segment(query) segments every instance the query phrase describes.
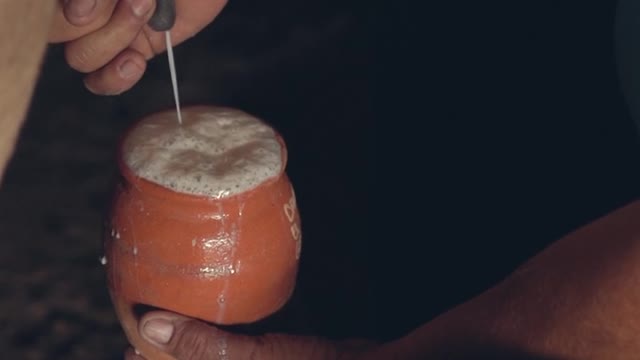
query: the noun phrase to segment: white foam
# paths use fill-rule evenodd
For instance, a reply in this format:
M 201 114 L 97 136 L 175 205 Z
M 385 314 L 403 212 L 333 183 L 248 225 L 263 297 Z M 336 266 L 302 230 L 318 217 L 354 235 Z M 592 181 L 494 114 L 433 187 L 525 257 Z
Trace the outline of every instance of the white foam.
M 242 111 L 228 108 L 200 107 L 183 109 L 183 125 L 178 124 L 175 111 L 170 111 L 156 114 L 142 120 L 128 135 L 123 144 L 123 154 L 125 163 L 138 176 L 178 192 L 220 198 L 244 192 L 257 186 L 268 179 L 278 176 L 282 169 L 281 147 L 272 128 L 256 118 Z

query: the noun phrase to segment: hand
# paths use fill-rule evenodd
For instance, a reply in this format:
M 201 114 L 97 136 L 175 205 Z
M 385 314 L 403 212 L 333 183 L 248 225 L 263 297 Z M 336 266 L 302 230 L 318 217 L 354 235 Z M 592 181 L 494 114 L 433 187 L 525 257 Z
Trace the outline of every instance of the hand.
M 342 343 L 332 342 L 314 337 L 279 335 L 267 335 L 259 337 L 232 334 L 215 328 L 198 321 L 168 312 L 155 311 L 147 314 L 142 318 L 139 324 L 139 331 L 146 340 L 162 351 L 174 357 L 178 360 L 208 360 L 219 359 L 240 360 L 244 359 L 263 360 L 304 360 L 358 359 L 362 351 L 372 347 L 368 342 L 352 341 Z M 144 360 L 142 356 L 137 354 L 132 348 L 125 353 L 125 360 Z
M 153 31 L 147 24 L 155 9 L 155 0 L 60 0 L 53 22 L 49 38 L 50 43 L 65 43 L 65 54 L 68 64 L 74 69 L 86 74 L 85 85 L 92 92 L 103 95 L 116 95 L 128 90 L 140 80 L 146 68 L 146 61 L 166 50 L 164 33 Z M 216 17 L 225 5 L 227 0 L 176 0 L 177 15 L 175 25 L 171 30 L 173 45 L 178 44 L 198 33 Z
M 349 347 L 316 338 L 273 335 L 250 337 L 226 333 L 199 322 L 171 314 L 158 312 L 147 314 L 140 322 L 139 331 L 148 341 L 179 360 L 248 359 L 260 360 L 317 359 L 381 360 L 386 359 L 525 359 L 529 360 L 582 359 L 630 359 L 640 352 L 640 311 L 638 305 L 640 301 L 640 223 L 640 201 L 636 201 L 569 234 L 534 257 L 500 283 L 485 292 L 439 316 L 398 340 L 378 346 Z M 172 334 L 155 329 L 157 340 L 146 334 L 151 324 L 174 326 Z M 126 360 L 143 360 L 129 350 Z

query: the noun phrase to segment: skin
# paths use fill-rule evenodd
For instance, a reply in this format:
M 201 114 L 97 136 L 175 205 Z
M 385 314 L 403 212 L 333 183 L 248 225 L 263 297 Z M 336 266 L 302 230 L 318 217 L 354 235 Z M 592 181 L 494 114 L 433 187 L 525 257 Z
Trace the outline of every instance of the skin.
M 100 95 L 116 95 L 128 90 L 138 82 L 143 75 L 147 61 L 166 50 L 164 33 L 153 31 L 147 24 L 155 9 L 155 0 L 96 0 L 93 7 L 85 5 L 90 0 L 71 0 L 64 5 L 59 2 L 54 16 L 51 30 L 48 40 L 53 43 L 65 42 L 65 52 L 66 60 L 73 69 L 86 74 L 85 84 L 90 91 Z M 176 4 L 177 20 L 171 32 L 174 45 L 179 44 L 195 35 L 212 21 L 225 6 L 227 0 L 177 0 Z
M 155 9 L 155 0 L 23 0 L 17 1 L 1 0 L 0 5 L 0 77 L 4 84 L 13 84 L 3 91 L 0 101 L 0 180 L 3 176 L 28 108 L 47 43 L 64 43 L 66 59 L 71 67 L 86 74 L 85 83 L 88 89 L 97 94 L 104 95 L 120 94 L 135 85 L 143 75 L 148 60 L 165 50 L 164 34 L 152 31 L 146 24 Z M 178 16 L 172 32 L 173 44 L 177 45 L 198 33 L 214 19 L 226 4 L 226 0 L 176 0 L 176 9 Z
M 139 331 L 147 341 L 179 360 L 246 359 L 278 360 L 297 359 L 466 359 L 471 358 L 565 360 L 574 359 L 628 359 L 640 352 L 640 227 L 640 200 L 612 213 L 563 238 L 525 264 L 501 283 L 395 341 L 379 345 L 364 341 L 333 342 L 319 338 L 274 334 L 252 337 L 226 333 L 210 325 L 167 312 L 149 312 L 140 320 Z M 141 3 L 131 0 L 99 0 L 87 11 L 79 13 L 76 0 L 63 4 L 39 0 L 0 1 L 0 78 L 5 86 L 0 102 L 0 176 L 4 173 L 29 104 L 47 42 L 65 42 L 67 60 L 72 67 L 87 74 L 86 83 L 92 91 L 102 94 L 116 94 L 132 87 L 141 78 L 147 60 L 163 50 L 163 39 L 144 25 L 153 11 L 153 6 L 137 13 L 130 5 Z M 207 25 L 224 6 L 224 1 L 206 0 L 179 0 L 175 37 L 176 42 L 185 40 Z M 137 69 L 123 73 L 122 65 L 131 60 Z M 143 359 L 130 348 L 125 355 L 126 359 Z
M 363 342 L 336 343 L 317 338 L 269 334 L 262 337 L 248 337 L 224 332 L 204 323 L 166 312 L 147 313 L 141 320 L 139 330 L 148 341 L 179 360 L 248 359 L 254 360 L 325 359 L 329 360 L 438 359 L 449 360 L 478 358 L 523 360 L 622 359 L 635 358 L 640 350 L 640 238 L 640 201 L 636 201 L 566 236 L 524 264 L 506 279 L 484 293 L 453 309 L 396 341 L 380 345 Z M 125 355 L 128 360 L 143 359 L 130 349 Z M 174 332 L 169 334 L 157 330 L 168 325 Z M 225 344 L 226 358 L 220 356 L 221 340 Z
M 13 152 L 18 133 L 22 125 L 31 98 L 46 46 L 46 40 L 54 11 L 55 3 L 38 0 L 27 0 L 15 1 L 1 0 L 0 5 L 0 78 L 3 84 L 11 84 L 11 87 L 4 85 L 0 99 L 0 181 L 10 157 Z

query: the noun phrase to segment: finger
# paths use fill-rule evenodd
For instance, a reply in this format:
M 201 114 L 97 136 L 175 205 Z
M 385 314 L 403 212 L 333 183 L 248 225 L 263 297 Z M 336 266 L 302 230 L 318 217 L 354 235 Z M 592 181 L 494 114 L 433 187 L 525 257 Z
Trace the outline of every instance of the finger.
M 49 42 L 54 43 L 65 42 L 79 38 L 103 27 L 111 18 L 118 0 L 96 0 L 96 5 L 90 15 L 86 17 L 77 18 L 70 14 L 71 10 L 68 8 L 69 4 L 63 4 L 59 6 L 53 20 L 49 37 Z M 78 0 L 69 0 L 72 1 L 80 1 Z
M 180 360 L 184 359 L 195 360 L 208 360 L 218 358 L 229 358 L 241 360 L 247 358 L 247 349 L 256 347 L 256 343 L 249 338 L 229 334 L 201 322 L 170 313 L 164 312 L 152 312 L 145 315 L 138 326 L 143 338 L 155 346 L 160 350 Z
M 78 71 L 87 73 L 95 71 L 108 63 L 119 53 L 126 49 L 138 35 L 152 14 L 155 4 L 155 0 L 121 0 L 118 5 L 109 23 L 102 28 L 77 40 L 71 42 L 66 46 L 65 53 L 67 61 L 72 68 Z
M 132 49 L 127 49 L 120 54 L 111 62 L 106 66 L 101 69 L 86 76 L 84 82 L 88 90 L 98 95 L 118 95 L 132 88 L 142 77 L 146 69 L 146 61 L 144 55 Z
M 125 353 L 125 360 L 145 360 L 143 357 L 132 348 L 129 348 Z
M 213 21 L 222 10 L 226 4 L 228 0 L 190 0 L 188 1 L 176 1 L 176 12 L 177 18 L 174 26 L 171 30 L 173 45 L 177 45 L 194 36 Z M 165 39 L 165 35 L 161 32 L 156 32 L 147 26 L 143 29 L 147 39 L 153 51 L 149 57 L 162 52 L 166 50 Z
M 96 9 L 97 9 L 98 0 L 64 0 L 63 7 L 65 17 L 70 24 L 77 26 L 82 26 L 87 24 L 93 20 L 97 15 Z
M 167 312 L 152 312 L 144 315 L 140 322 L 139 331 L 146 340 L 161 350 L 178 359 L 201 360 L 208 360 L 217 358 L 267 360 L 288 360 L 301 359 L 314 360 L 337 359 L 338 353 L 336 345 L 318 338 L 281 335 L 270 335 L 259 337 L 253 337 L 228 333 L 215 328 L 204 323 Z

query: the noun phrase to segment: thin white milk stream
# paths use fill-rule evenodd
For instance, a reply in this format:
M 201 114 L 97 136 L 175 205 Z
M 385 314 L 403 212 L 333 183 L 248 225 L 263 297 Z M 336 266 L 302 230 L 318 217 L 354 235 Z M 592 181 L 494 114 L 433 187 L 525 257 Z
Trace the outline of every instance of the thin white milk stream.
M 179 124 L 182 124 L 182 117 L 178 89 L 176 70 L 171 38 L 170 31 L 166 31 L 165 34 L 167 51 L 172 82 L 174 95 L 177 114 Z

